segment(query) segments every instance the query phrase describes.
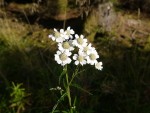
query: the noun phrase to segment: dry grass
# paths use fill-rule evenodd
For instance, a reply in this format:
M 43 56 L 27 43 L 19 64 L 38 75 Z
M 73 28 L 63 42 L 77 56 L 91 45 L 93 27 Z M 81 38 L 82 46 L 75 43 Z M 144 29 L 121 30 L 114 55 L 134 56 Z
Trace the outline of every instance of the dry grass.
M 20 21 L 16 18 L 11 18 L 6 16 L 2 18 L 0 18 L 0 37 L 3 41 L 4 39 L 10 47 L 11 48 L 16 47 L 20 50 L 25 49 L 32 46 L 32 47 L 36 46 L 37 47 L 43 47 L 50 48 L 52 50 L 56 48 L 54 47 L 49 47 L 53 44 L 51 40 L 49 39 L 48 38 L 48 34 L 52 33 L 52 31 L 47 29 L 45 29 L 37 25 L 33 25 Z

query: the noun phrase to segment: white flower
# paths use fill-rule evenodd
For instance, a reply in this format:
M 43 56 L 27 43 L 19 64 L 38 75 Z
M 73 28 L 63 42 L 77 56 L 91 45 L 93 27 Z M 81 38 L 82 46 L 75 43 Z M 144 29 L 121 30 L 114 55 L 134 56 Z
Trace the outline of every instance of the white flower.
M 87 40 L 83 35 L 79 35 L 74 32 L 74 30 L 69 27 L 67 27 L 67 28 L 64 32 L 64 29 L 60 29 L 58 32 L 58 30 L 54 28 L 54 33 L 53 35 L 49 35 L 49 39 L 50 38 L 58 43 L 58 50 L 55 55 L 55 59 L 57 62 L 57 63 L 62 65 L 63 66 L 67 64 L 70 64 L 72 60 L 71 59 L 70 57 L 72 53 L 70 52 L 73 51 L 77 46 L 78 54 L 73 54 L 73 60 L 75 60 L 75 65 L 82 65 L 82 66 L 86 64 L 95 65 L 95 68 L 99 70 L 102 70 L 103 66 L 102 67 L 102 62 L 98 62 L 97 60 L 99 57 L 99 56 L 96 50 L 92 45 L 91 43 L 88 44 Z M 74 35 L 74 33 L 75 35 L 75 37 L 73 37 Z
M 86 56 L 83 52 L 78 52 L 78 54 L 74 54 L 73 58 L 75 61 L 75 65 L 77 65 L 81 64 L 82 66 L 86 64 L 86 58 L 85 60 Z
M 63 66 L 67 64 L 70 64 L 71 63 L 71 59 L 68 57 L 71 56 L 71 52 L 67 51 L 62 51 L 64 52 L 60 51 L 56 51 L 58 52 L 55 54 L 55 59 L 57 62 L 57 63 L 62 65 Z
M 56 31 L 58 30 L 54 28 L 54 35 L 49 35 L 48 37 L 52 39 L 54 41 L 58 42 L 62 42 L 65 40 L 64 36 L 65 38 L 64 31 L 63 29 L 60 29 L 60 33 L 59 31 Z
M 66 50 L 70 51 L 74 50 L 74 48 L 71 43 L 71 41 L 64 41 L 66 42 L 58 43 L 58 49 L 61 51 L 65 51 Z
M 70 39 L 68 38 L 73 39 L 73 36 L 71 36 L 75 33 L 73 29 L 70 29 L 70 27 L 67 27 L 67 30 L 65 30 L 65 35 L 66 33 L 65 39 Z
M 93 65 L 96 63 L 97 63 L 97 58 L 99 58 L 99 56 L 96 50 L 94 50 L 90 52 L 88 56 L 87 54 L 86 60 L 87 58 L 87 63 Z
M 103 68 L 102 64 L 103 66 L 102 62 L 98 62 L 95 64 L 95 68 L 99 70 L 102 70 Z
M 86 46 L 82 48 L 81 47 L 79 51 L 83 51 L 84 53 L 88 55 L 88 53 L 89 55 L 91 51 L 95 50 L 95 48 L 91 46 L 91 43 Z
M 75 39 L 74 39 L 72 44 L 78 47 L 78 48 L 82 48 L 87 46 L 87 40 L 86 38 L 85 40 L 83 35 L 80 35 L 80 36 L 76 34 L 75 37 Z

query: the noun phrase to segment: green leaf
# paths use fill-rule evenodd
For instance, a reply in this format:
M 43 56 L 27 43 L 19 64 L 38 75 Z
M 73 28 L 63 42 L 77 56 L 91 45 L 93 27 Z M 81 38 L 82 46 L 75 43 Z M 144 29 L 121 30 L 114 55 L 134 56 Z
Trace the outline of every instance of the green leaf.
M 65 96 L 67 96 L 67 93 L 64 93 L 57 102 L 54 106 L 51 113 L 56 113 L 56 111 L 59 111 L 55 109 L 57 108 L 57 107 L 60 102 L 63 101 Z
M 72 84 L 70 85 L 80 90 L 89 94 L 89 95 L 93 95 L 93 94 L 86 90 L 82 88 L 77 84 Z

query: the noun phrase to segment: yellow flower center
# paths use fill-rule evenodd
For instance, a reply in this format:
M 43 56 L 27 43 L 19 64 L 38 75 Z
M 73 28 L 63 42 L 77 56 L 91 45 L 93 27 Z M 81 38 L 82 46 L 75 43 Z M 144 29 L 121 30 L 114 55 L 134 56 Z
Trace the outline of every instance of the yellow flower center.
M 98 63 L 97 62 L 96 67 L 101 67 L 101 65 L 102 64 Z
M 80 63 L 81 62 L 84 60 L 84 57 L 80 55 L 80 57 L 79 55 L 77 59 Z
M 70 31 L 68 29 L 66 32 L 67 35 L 70 35 Z
M 82 45 L 83 43 L 83 39 L 82 38 L 78 38 L 77 40 L 78 44 Z
M 96 58 L 95 54 L 90 54 L 89 56 L 91 60 L 95 60 Z
M 55 32 L 55 37 L 58 38 L 60 37 L 60 33 L 59 32 Z
M 63 48 L 65 49 L 69 49 L 70 48 L 70 44 L 68 42 L 64 42 L 62 45 Z
M 67 59 L 67 55 L 64 53 L 63 53 L 59 55 L 61 61 L 65 61 Z

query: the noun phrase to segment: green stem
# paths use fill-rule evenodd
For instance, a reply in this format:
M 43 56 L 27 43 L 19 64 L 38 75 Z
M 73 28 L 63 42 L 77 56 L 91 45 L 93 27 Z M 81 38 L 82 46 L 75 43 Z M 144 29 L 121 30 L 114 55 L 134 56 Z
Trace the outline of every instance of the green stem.
M 71 94 L 70 90 L 70 86 L 71 86 L 74 79 L 79 73 L 79 69 L 78 66 L 72 76 L 68 76 L 68 72 L 67 65 L 64 67 L 66 74 L 65 72 L 66 78 L 65 77 L 66 81 L 66 85 L 65 86 L 66 90 L 66 94 L 68 99 L 70 110 L 70 112 L 68 113 L 73 113 L 74 112 L 74 108 L 71 107 L 73 107 L 72 104 Z M 68 78 L 71 77 L 70 79 Z
M 70 87 L 70 83 L 69 82 L 67 69 L 67 64 L 66 67 L 66 84 L 67 82 L 66 91 L 69 103 L 69 106 L 72 107 L 71 102 Z

